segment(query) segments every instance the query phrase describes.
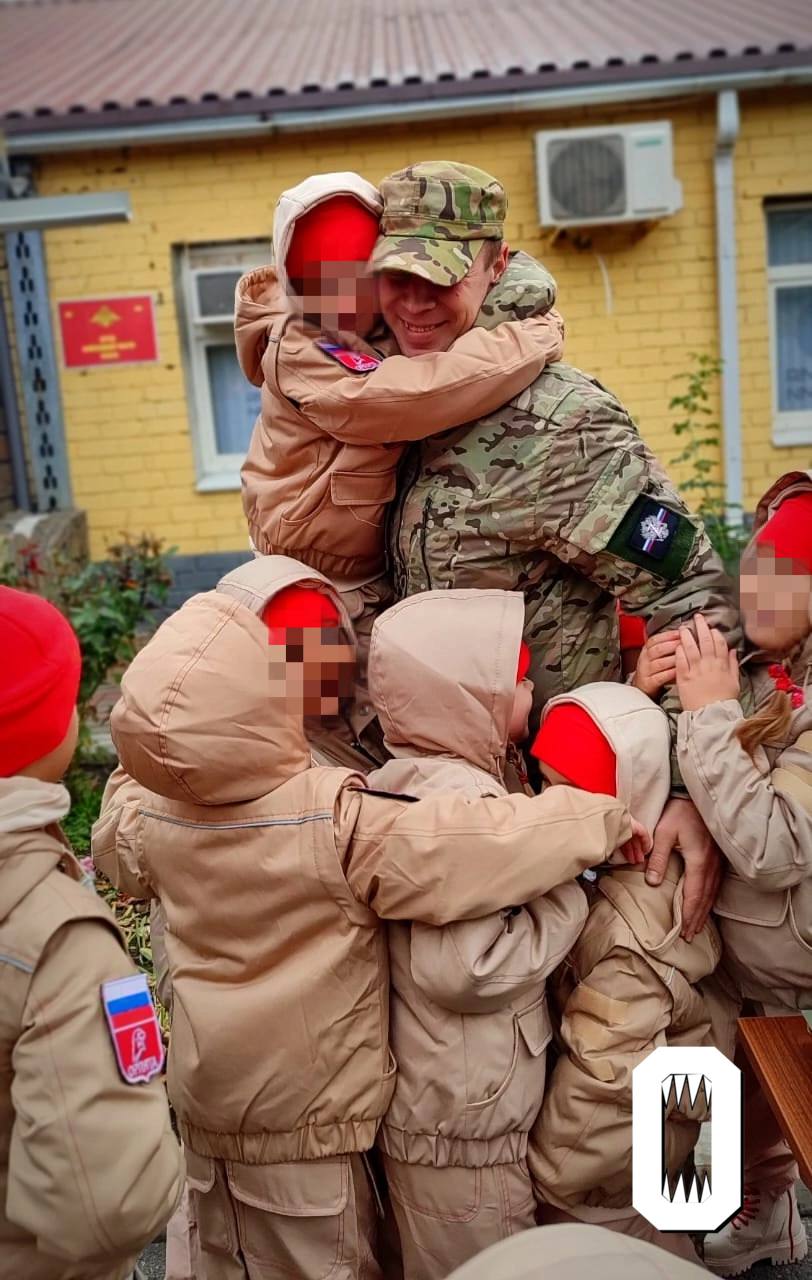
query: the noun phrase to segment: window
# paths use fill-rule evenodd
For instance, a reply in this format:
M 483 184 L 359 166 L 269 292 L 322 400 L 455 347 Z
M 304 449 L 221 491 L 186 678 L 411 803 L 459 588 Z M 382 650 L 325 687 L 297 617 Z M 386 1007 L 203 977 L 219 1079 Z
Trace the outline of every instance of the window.
M 239 472 L 260 407 L 260 390 L 247 380 L 237 362 L 233 329 L 235 285 L 242 274 L 270 261 L 270 246 L 267 242 L 183 247 L 179 252 L 179 282 L 190 407 L 199 491 L 239 488 Z
M 773 386 L 773 437 L 776 444 L 804 444 L 812 442 L 812 203 L 772 206 L 767 208 L 768 274 L 770 305 Z

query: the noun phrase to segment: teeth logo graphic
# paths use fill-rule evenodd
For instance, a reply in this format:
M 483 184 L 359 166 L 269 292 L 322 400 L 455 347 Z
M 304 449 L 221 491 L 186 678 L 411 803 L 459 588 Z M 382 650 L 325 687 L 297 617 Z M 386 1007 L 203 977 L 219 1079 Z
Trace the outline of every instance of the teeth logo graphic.
M 633 1207 L 660 1231 L 717 1231 L 742 1207 L 741 1075 L 739 1069 L 713 1047 L 660 1047 L 633 1070 Z M 685 1159 L 685 1145 L 689 1145 L 694 1128 L 690 1123 L 711 1122 L 711 1167 L 703 1167 L 692 1149 Z

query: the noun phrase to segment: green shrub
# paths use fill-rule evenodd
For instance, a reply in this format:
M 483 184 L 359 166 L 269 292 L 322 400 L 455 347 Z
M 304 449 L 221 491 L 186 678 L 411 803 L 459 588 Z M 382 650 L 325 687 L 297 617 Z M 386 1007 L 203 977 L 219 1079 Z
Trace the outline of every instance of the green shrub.
M 68 618 L 77 634 L 82 652 L 82 675 L 78 698 L 81 717 L 86 720 L 93 696 L 115 667 L 130 660 L 134 654 L 137 634 L 152 623 L 153 609 L 165 603 L 172 579 L 162 541 L 143 535 L 135 542 L 122 535 L 122 542 L 109 547 L 107 559 L 78 567 L 64 560 L 56 560 L 48 571 L 43 570 L 36 545 L 31 544 L 23 548 L 13 561 L 0 566 L 0 583 L 35 592 L 52 601 Z
M 78 699 L 80 718 L 80 735 L 77 753 L 64 781 L 71 795 L 71 809 L 62 826 L 77 856 L 84 859 L 89 855 L 91 831 L 99 813 L 108 766 L 96 761 L 89 727 L 94 718 L 93 699 L 100 687 L 134 656 L 139 637 L 154 626 L 154 609 L 165 603 L 172 580 L 162 542 L 144 535 L 135 541 L 122 534 L 122 542 L 110 547 L 106 560 L 77 567 L 65 560 L 57 560 L 47 572 L 42 566 L 36 545 L 25 546 L 12 562 L 0 563 L 0 584 L 35 592 L 50 600 L 68 617 L 79 639 L 82 656 L 82 673 Z M 104 878 L 97 875 L 97 888 L 110 906 L 124 934 L 132 958 L 154 986 L 148 906 L 123 896 Z
M 722 362 L 710 355 L 692 353 L 693 367 L 678 376 L 686 384 L 682 393 L 674 396 L 669 403 L 669 410 L 679 410 L 680 417 L 672 426 L 675 436 L 684 438 L 682 451 L 670 460 L 671 464 L 687 469 L 690 474 L 678 486 L 690 505 L 702 519 L 709 537 L 729 573 L 735 574 L 741 554 L 750 537 L 740 507 L 730 519 L 721 472 L 721 425 L 715 418 L 709 404 L 711 391 L 721 374 Z

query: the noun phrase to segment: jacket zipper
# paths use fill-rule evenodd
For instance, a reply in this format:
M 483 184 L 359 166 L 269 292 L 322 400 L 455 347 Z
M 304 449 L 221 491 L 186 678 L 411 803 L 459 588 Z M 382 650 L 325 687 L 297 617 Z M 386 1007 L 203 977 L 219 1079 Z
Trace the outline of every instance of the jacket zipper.
M 420 528 L 420 548 L 421 558 L 426 578 L 426 589 L 431 591 L 432 587 L 431 575 L 428 563 L 426 541 L 427 543 L 427 527 L 428 519 L 431 503 L 430 497 L 427 497 L 424 505 Z
M 409 494 L 416 484 L 420 465 L 419 446 L 412 445 L 405 454 L 399 465 L 397 475 L 397 497 L 389 507 L 387 514 L 385 543 L 387 569 L 392 578 L 397 599 L 403 598 L 406 593 L 407 576 L 406 561 L 401 549 L 401 539 L 404 508 Z

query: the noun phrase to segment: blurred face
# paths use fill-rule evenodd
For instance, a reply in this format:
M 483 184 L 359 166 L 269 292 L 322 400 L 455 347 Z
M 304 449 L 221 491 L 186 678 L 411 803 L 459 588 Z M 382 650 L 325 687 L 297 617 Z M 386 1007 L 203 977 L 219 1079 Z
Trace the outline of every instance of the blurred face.
M 287 629 L 284 664 L 271 670 L 272 696 L 284 697 L 291 715 L 296 717 L 320 719 L 339 715 L 342 700 L 352 695 L 355 677 L 355 647 L 347 642 L 342 632 L 334 628 L 305 627 Z
M 533 682 L 529 679 L 524 679 L 516 687 L 509 729 L 509 740 L 516 743 L 523 741 L 529 736 L 529 718 L 533 703 Z
M 503 273 L 507 265 L 508 247 L 503 243 L 496 259 L 492 261 L 488 247 L 482 251 L 465 278 L 456 285 L 442 287 L 409 272 L 385 271 L 379 274 L 380 306 L 386 323 L 393 334 L 403 355 L 411 357 L 428 352 L 445 351 L 460 336 L 473 326 L 487 292 Z
M 376 278 L 368 274 L 366 262 L 321 262 L 308 264 L 304 278 L 292 282 L 302 302 L 304 320 L 321 331 L 336 332 L 343 330 L 364 337 L 369 333 L 375 322 L 378 310 L 378 290 Z
M 751 544 L 742 558 L 740 573 L 740 608 L 745 633 L 753 645 L 775 655 L 786 655 L 810 633 L 810 602 L 812 598 L 812 574 L 789 559 L 776 559 L 773 546 Z

